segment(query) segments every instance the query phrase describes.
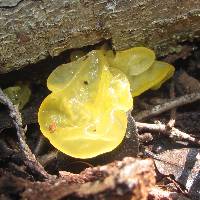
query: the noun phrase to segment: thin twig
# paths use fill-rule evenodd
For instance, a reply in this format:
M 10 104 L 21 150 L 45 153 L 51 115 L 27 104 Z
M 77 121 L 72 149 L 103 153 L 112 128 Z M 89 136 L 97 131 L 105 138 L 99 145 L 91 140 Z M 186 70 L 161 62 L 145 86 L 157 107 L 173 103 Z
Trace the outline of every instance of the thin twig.
M 170 128 L 167 125 L 163 124 L 152 124 L 136 122 L 137 127 L 139 131 L 157 132 L 162 133 L 169 136 L 171 138 L 175 140 L 175 141 L 179 140 L 180 141 L 185 141 L 198 145 L 200 145 L 200 140 L 197 139 L 184 132 L 181 131 L 174 127 Z
M 39 136 L 39 137 L 36 145 L 34 151 L 33 151 L 36 156 L 40 154 L 41 151 L 44 146 L 45 142 L 44 136 L 42 135 Z
M 167 125 L 172 128 L 173 126 L 174 128 L 176 117 L 176 107 L 174 108 L 172 108 L 170 112 L 170 119 Z M 170 99 L 174 99 L 175 97 L 175 85 L 173 80 L 172 79 L 170 86 L 170 93 L 169 91 L 170 95 Z
M 56 158 L 57 158 L 58 152 L 58 150 L 54 150 L 50 152 L 48 152 L 48 153 L 38 157 L 38 159 L 43 166 L 45 166 L 50 162 Z
M 36 173 L 42 178 L 50 178 L 51 175 L 48 174 L 40 163 L 36 160 L 35 156 L 31 151 L 27 144 L 26 145 L 25 129 L 23 128 L 21 115 L 17 107 L 18 106 L 13 105 L 13 104 L 10 100 L 3 92 L 1 88 L 0 89 L 0 102 L 6 106 L 7 106 L 9 110 L 9 114 L 12 119 L 12 121 L 17 131 L 17 135 L 19 142 L 20 148 L 24 161 L 24 162 L 29 169 L 34 173 Z
M 188 94 L 180 97 L 174 98 L 176 99 L 170 100 L 170 101 L 160 105 L 156 105 L 156 106 L 149 110 L 146 110 L 142 111 L 134 116 L 134 118 L 138 121 L 142 120 L 146 118 L 160 114 L 173 108 L 187 104 L 194 102 L 198 100 L 200 100 L 200 92 L 196 92 L 194 93 Z

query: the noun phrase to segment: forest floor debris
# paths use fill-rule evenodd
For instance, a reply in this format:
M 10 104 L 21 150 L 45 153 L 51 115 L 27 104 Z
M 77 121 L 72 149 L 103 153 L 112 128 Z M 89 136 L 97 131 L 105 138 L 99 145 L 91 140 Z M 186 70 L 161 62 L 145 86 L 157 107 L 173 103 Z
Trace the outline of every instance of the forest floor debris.
M 200 140 L 191 136 L 191 135 L 181 131 L 176 128 L 172 127 L 170 127 L 167 125 L 159 123 L 155 124 L 151 124 L 147 123 L 136 122 L 137 127 L 139 131 L 159 133 L 160 134 L 166 135 L 172 139 L 176 141 L 186 141 L 190 143 L 195 144 L 199 146 L 200 144 Z
M 22 156 L 24 158 L 24 162 L 29 169 L 34 173 L 38 174 L 40 177 L 41 178 L 50 178 L 50 176 L 45 170 L 41 164 L 39 163 L 35 157 L 35 156 L 31 151 L 29 147 L 26 142 L 26 135 L 25 137 L 26 128 L 23 128 L 21 115 L 17 107 L 18 106 L 13 105 L 13 104 L 10 100 L 3 92 L 1 88 L 0 89 L 0 102 L 6 106 L 7 106 L 9 110 L 9 114 L 16 129 L 17 136 L 19 141 L 19 144 Z
M 184 60 L 185 66 L 179 66 L 176 74 L 171 82 L 168 86 L 160 89 L 161 94 L 160 103 L 149 104 L 146 108 L 136 114 L 134 118 L 130 118 L 128 132 L 120 151 L 116 151 L 110 152 L 109 156 L 102 159 L 94 158 L 93 161 L 89 160 L 85 161 L 74 159 L 63 155 L 52 147 L 40 134 L 37 124 L 37 111 L 42 98 L 47 94 L 42 92 L 41 98 L 35 103 L 30 103 L 19 113 L 18 109 L 5 96 L 0 89 L 0 100 L 5 106 L 9 108 L 9 113 L 3 109 L 0 114 L 0 198 L 5 199 L 19 199 L 19 198 L 31 200 L 38 199 L 60 199 L 64 198 L 95 199 L 160 199 L 172 200 L 173 199 L 181 199 L 185 200 L 199 198 L 199 188 L 197 183 L 199 182 L 199 153 L 198 148 L 200 144 L 200 128 L 199 124 L 200 110 L 198 103 L 200 99 L 199 66 L 198 49 L 196 55 L 193 47 L 185 45 L 180 53 L 170 55 L 163 59 L 173 63 L 179 59 Z M 179 147 L 181 149 L 174 149 L 162 150 L 161 153 L 154 152 L 153 146 L 157 138 L 160 143 L 168 139 L 171 144 L 170 149 L 176 143 L 182 142 Z M 140 142 L 140 151 L 139 155 L 143 157 L 147 155 L 152 159 L 123 158 L 130 155 L 134 151 L 138 153 L 138 139 Z M 13 143 L 17 144 L 16 140 L 10 132 L 15 132 L 13 128 L 17 129 L 17 137 L 19 142 L 20 150 L 13 148 Z M 84 164 L 84 168 L 76 173 L 72 171 L 79 165 Z M 172 181 L 167 183 L 163 181 L 166 176 Z M 25 137 L 26 130 L 22 127 L 28 125 L 28 132 Z M 138 138 L 132 136 L 134 132 L 139 134 Z M 182 160 L 182 162 L 177 163 L 171 162 Z M 146 98 L 153 102 L 153 98 Z M 189 182 L 194 184 L 188 186 Z M 64 156 L 64 163 L 61 162 Z M 176 187 L 171 187 L 174 183 Z M 135 141 L 131 143 L 126 141 Z M 189 59 L 186 58 L 190 55 Z M 154 162 L 156 170 L 154 168 Z

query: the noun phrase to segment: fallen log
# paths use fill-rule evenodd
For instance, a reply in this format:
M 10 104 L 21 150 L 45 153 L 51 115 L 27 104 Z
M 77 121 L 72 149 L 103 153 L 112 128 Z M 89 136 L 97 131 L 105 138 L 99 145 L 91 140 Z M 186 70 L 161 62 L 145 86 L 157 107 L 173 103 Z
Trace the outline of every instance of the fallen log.
M 183 0 L 179 1 L 167 0 L 144 0 L 140 1 L 116 0 L 94 0 L 90 1 L 84 0 L 8 0 L 0 0 L 0 73 L 4 73 L 21 68 L 29 64 L 35 63 L 50 56 L 56 56 L 65 50 L 95 44 L 101 41 L 110 39 L 114 49 L 124 49 L 133 46 L 140 45 L 144 45 L 155 49 L 160 56 L 176 50 L 178 42 L 192 39 L 199 37 L 200 27 L 200 1 L 196 0 Z

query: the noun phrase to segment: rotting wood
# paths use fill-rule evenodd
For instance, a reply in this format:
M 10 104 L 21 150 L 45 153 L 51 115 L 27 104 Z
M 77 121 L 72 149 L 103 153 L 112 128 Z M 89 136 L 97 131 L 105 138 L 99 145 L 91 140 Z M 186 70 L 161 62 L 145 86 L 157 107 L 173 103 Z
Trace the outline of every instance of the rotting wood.
M 17 69 L 46 58 L 50 55 L 55 56 L 67 49 L 76 48 L 94 44 L 106 39 L 111 39 L 112 43 L 114 49 L 123 49 L 138 45 L 144 45 L 155 49 L 159 55 L 167 54 L 172 50 L 175 52 L 178 42 L 189 40 L 199 37 L 200 29 L 200 0 L 183 0 L 179 1 L 167 0 L 144 0 L 140 1 L 116 0 L 94 0 L 90 1 L 84 0 L 52 0 L 32 1 L 34 0 L 8 1 L 2 0 L 0 6 L 0 73 L 5 73 Z
M 38 199 L 43 200 L 50 199 L 48 200 L 71 199 L 79 199 L 81 196 L 85 199 L 130 199 L 135 200 L 139 199 L 143 200 L 147 199 L 148 191 L 151 187 L 155 185 L 155 174 L 153 160 L 149 159 L 144 160 L 127 157 L 121 161 L 117 161 L 113 163 L 104 166 L 89 168 L 79 174 L 74 174 L 65 172 L 65 177 L 63 173 L 61 178 L 54 180 L 42 182 L 37 181 L 37 182 L 24 181 L 23 179 L 12 176 L 5 173 L 0 173 L 0 190 L 6 197 L 10 194 L 19 196 L 23 199 L 32 200 Z M 10 190 L 5 189 L 9 186 Z

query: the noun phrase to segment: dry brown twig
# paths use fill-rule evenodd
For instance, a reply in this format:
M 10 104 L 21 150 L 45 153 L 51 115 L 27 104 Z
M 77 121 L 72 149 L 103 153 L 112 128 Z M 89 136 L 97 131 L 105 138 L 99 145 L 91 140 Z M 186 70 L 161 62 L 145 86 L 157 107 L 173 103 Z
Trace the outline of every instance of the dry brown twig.
M 37 141 L 37 143 L 34 150 L 33 151 L 36 156 L 39 155 L 44 145 L 45 141 L 44 136 L 42 135 L 40 135 Z
M 45 167 L 48 163 L 57 158 L 58 152 L 58 150 L 55 150 L 51 151 L 43 155 L 38 157 L 39 162 Z
M 136 122 L 137 127 L 139 131 L 157 132 L 162 133 L 168 136 L 176 141 L 178 140 L 182 141 L 186 141 L 197 145 L 200 145 L 200 140 L 197 139 L 184 132 L 181 131 L 176 128 L 172 127 L 170 127 L 167 125 L 159 123 L 160 124 L 154 124 L 144 123 Z
M 170 112 L 170 119 L 167 125 L 170 127 L 174 127 L 176 118 L 176 107 L 174 108 L 172 108 Z M 173 99 L 175 98 L 175 85 L 173 80 L 172 80 L 170 85 L 170 89 L 169 94 L 170 92 L 170 98 Z
M 1 88 L 0 89 L 0 102 L 6 106 L 7 106 L 9 110 L 9 114 L 12 119 L 12 121 L 17 131 L 17 135 L 19 142 L 20 149 L 22 154 L 25 165 L 34 173 L 35 173 L 41 178 L 49 178 L 52 176 L 48 174 L 40 163 L 36 160 L 35 156 L 31 151 L 27 144 L 26 143 L 26 139 L 25 135 L 26 129 L 23 128 L 21 115 L 18 109 L 3 92 Z
M 148 110 L 146 110 L 142 111 L 134 116 L 135 120 L 140 121 L 146 118 L 148 118 L 157 115 L 174 108 L 177 107 L 194 102 L 198 100 L 200 100 L 200 92 L 193 92 L 195 93 L 188 94 L 180 97 L 174 98 L 174 99 L 167 102 L 163 104 L 154 106 L 154 107 Z

